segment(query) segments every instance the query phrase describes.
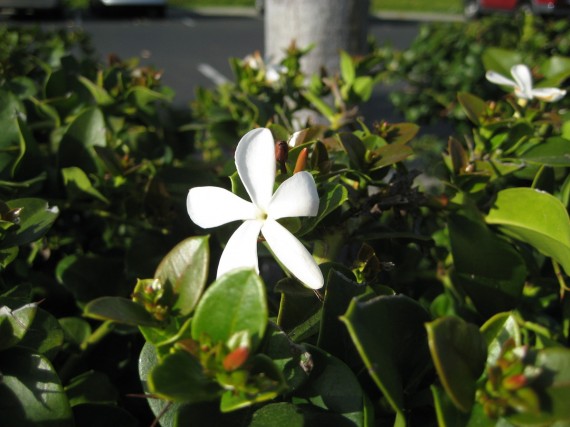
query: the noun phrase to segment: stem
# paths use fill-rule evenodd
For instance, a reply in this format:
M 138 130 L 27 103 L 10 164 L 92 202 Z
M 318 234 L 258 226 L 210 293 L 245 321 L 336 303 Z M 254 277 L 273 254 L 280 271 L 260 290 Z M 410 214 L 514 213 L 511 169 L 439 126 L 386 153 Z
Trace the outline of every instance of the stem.
M 115 325 L 113 322 L 108 320 L 102 323 L 89 337 L 86 341 L 81 344 L 80 349 L 85 353 L 89 352 L 91 348 L 109 334 L 114 329 Z
M 562 272 L 558 263 L 553 259 L 552 260 L 553 268 L 557 279 L 561 289 L 560 290 L 560 297 L 564 299 L 565 293 L 566 291 L 570 291 L 570 289 L 565 282 L 563 273 Z

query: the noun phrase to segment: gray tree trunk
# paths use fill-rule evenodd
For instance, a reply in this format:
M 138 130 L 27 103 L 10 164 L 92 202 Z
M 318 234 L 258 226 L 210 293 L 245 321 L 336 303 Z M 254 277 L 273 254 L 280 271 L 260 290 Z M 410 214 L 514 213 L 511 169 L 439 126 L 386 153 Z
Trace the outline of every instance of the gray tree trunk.
M 293 40 L 299 48 L 304 48 L 312 44 L 315 45 L 311 52 L 302 59 L 302 70 L 308 74 L 318 73 L 321 67 L 325 67 L 330 74 L 339 70 L 339 50 L 345 50 L 352 54 L 364 53 L 366 45 L 368 16 L 370 0 L 265 0 L 265 56 L 269 63 L 275 63 L 282 59 L 285 51 L 290 45 Z

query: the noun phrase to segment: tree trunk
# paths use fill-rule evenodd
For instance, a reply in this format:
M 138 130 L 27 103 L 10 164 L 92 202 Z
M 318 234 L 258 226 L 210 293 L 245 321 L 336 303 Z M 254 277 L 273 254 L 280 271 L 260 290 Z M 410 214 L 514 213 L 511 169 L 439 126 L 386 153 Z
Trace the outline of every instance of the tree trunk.
M 313 50 L 302 59 L 302 70 L 309 75 L 319 72 L 321 67 L 325 67 L 329 74 L 337 72 L 339 68 L 339 50 L 345 50 L 352 54 L 364 53 L 366 45 L 369 4 L 370 0 L 266 0 L 265 11 L 265 56 L 270 64 L 278 62 L 284 57 L 284 52 L 290 45 L 294 41 L 299 48 L 305 48 L 314 43 Z

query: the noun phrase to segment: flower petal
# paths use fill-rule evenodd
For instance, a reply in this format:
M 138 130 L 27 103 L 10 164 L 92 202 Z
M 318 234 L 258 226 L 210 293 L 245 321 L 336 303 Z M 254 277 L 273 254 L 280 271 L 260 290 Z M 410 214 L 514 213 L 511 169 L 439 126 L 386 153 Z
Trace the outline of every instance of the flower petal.
M 227 190 L 219 187 L 205 186 L 207 187 L 195 187 L 190 190 L 187 197 L 187 207 L 189 215 L 193 222 L 203 228 L 215 227 L 230 222 L 238 220 L 255 219 L 257 211 L 256 207 L 251 203 L 241 198 Z
M 324 283 L 324 279 L 321 271 L 309 251 L 302 245 L 300 241 L 281 225 L 272 219 L 267 219 L 262 227 L 261 231 L 269 246 L 272 251 L 284 267 L 306 286 L 312 289 L 318 289 L 322 287 Z
M 566 94 L 566 90 L 562 90 L 557 88 L 536 88 L 531 91 L 532 96 L 543 101 L 548 102 L 555 102 L 563 98 Z
M 485 76 L 487 80 L 495 84 L 499 85 L 515 87 L 516 83 L 512 80 L 494 71 L 488 71 Z
M 522 64 L 518 64 L 511 68 L 511 73 L 516 83 L 519 90 L 516 91 L 516 95 L 522 98 L 527 99 L 532 99 L 532 84 L 533 86 L 532 78 L 530 70 L 526 65 Z
M 319 199 L 314 180 L 312 176 L 309 172 L 303 171 L 295 174 L 283 182 L 279 187 L 273 196 L 267 209 L 268 216 L 273 219 L 289 217 L 310 216 L 317 216 L 319 205 Z
M 254 268 L 258 273 L 257 243 L 258 237 L 264 221 L 256 220 L 247 220 L 235 231 L 228 241 L 220 259 L 217 272 L 217 278 L 233 269 L 240 268 Z
M 235 160 L 238 173 L 244 185 L 254 204 L 262 210 L 266 209 L 273 193 L 273 187 L 275 180 L 276 167 L 275 152 L 275 145 L 273 137 L 270 130 L 265 128 L 259 128 L 251 131 L 244 135 L 238 144 L 235 155 Z

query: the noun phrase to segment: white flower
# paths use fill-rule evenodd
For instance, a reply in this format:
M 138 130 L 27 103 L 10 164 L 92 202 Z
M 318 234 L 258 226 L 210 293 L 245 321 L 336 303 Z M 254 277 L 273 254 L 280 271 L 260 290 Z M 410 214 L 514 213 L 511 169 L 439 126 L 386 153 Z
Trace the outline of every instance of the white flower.
M 322 288 L 324 281 L 322 274 L 313 257 L 297 238 L 276 221 L 281 218 L 301 216 L 317 216 L 319 201 L 314 180 L 309 172 L 300 172 L 287 179 L 273 192 L 276 171 L 275 144 L 270 129 L 260 128 L 248 132 L 239 142 L 234 156 L 238 173 L 252 201 L 247 201 L 227 190 L 217 187 L 198 187 L 190 189 L 187 200 L 187 207 L 191 220 L 202 228 L 214 227 L 238 220 L 244 221 L 229 239 L 221 257 L 217 273 L 218 277 L 231 270 L 242 267 L 250 267 L 258 270 L 257 241 L 261 232 L 271 250 L 283 266 L 294 276 L 306 286 L 313 289 Z
M 566 91 L 556 88 L 533 88 L 532 76 L 528 66 L 521 64 L 511 67 L 511 74 L 514 80 L 512 80 L 494 71 L 488 71 L 486 74 L 486 78 L 491 82 L 499 85 L 515 87 L 514 88 L 515 95 L 519 98 L 529 100 L 536 98 L 543 101 L 550 102 L 558 101 L 566 95 Z

